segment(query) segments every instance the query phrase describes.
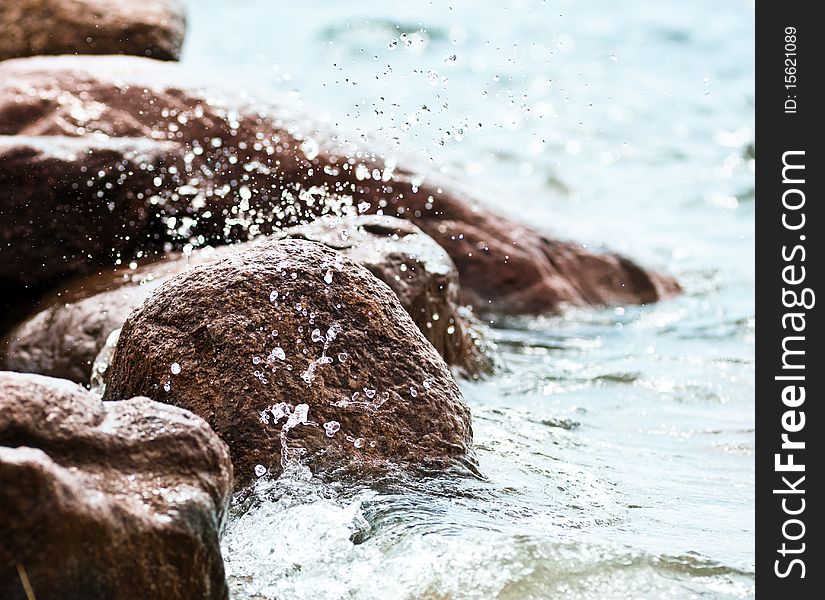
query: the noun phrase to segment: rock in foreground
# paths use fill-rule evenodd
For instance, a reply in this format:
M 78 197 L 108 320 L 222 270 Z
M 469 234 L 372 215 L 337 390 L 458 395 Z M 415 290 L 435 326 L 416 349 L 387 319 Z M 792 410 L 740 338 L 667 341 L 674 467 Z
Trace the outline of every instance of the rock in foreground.
M 140 398 L 106 404 L 72 382 L 28 374 L 0 373 L 0 598 L 25 598 L 17 569 L 24 570 L 37 598 L 108 598 L 223 599 L 228 597 L 218 539 L 225 508 L 231 494 L 231 466 L 226 448 L 203 420 L 181 409 Z
M 175 60 L 179 58 L 185 31 L 185 15 L 180 0 L 143 0 L 139 2 L 128 0 L 4 0 L 0 5 L 0 60 L 36 55 L 81 54 L 128 54 L 164 60 Z
M 268 472 L 278 474 L 288 462 L 300 458 L 315 471 L 345 467 L 368 471 L 396 464 L 419 466 L 449 464 L 472 453 L 471 415 L 444 361 L 422 335 L 391 290 L 360 265 L 319 244 L 299 239 L 265 243 L 232 257 L 193 268 L 165 283 L 124 324 L 111 365 L 104 399 L 113 400 L 143 394 L 188 409 L 204 417 L 230 447 L 237 481 L 242 483 Z
M 112 138 L 141 137 L 168 143 L 163 162 L 153 169 L 150 187 L 137 178 L 116 183 L 145 199 L 152 234 L 140 238 L 142 243 L 227 243 L 303 223 L 322 215 L 351 216 L 365 211 L 410 219 L 447 251 L 459 271 L 464 298 L 478 309 L 513 313 L 558 311 L 565 304 L 651 303 L 680 291 L 674 279 L 654 273 L 617 254 L 595 254 L 574 243 L 555 241 L 520 223 L 530 215 L 501 215 L 489 210 L 477 196 L 457 182 L 399 160 L 379 147 L 370 148 L 308 115 L 292 100 L 266 92 L 266 101 L 213 89 L 206 91 L 178 66 L 132 57 L 56 57 L 45 59 L 24 59 L 0 64 L 0 134 L 19 136 L 55 136 L 91 138 L 100 132 Z M 40 265 L 62 238 L 58 231 L 28 232 L 24 221 L 6 206 L 14 206 L 15 187 L 0 186 L 0 230 L 12 232 L 14 251 L 29 253 L 20 260 Z M 69 203 L 89 211 L 103 202 L 97 191 L 81 187 L 68 199 L 49 200 L 44 209 Z M 74 255 L 90 262 L 105 263 L 109 255 L 80 249 Z M 33 277 L 12 265 L 0 265 L 0 278 Z M 123 196 L 124 191 L 107 190 L 102 198 Z M 497 204 L 503 212 L 507 206 L 506 197 Z M 129 236 L 126 245 L 134 244 L 136 236 Z M 72 230 L 62 234 L 74 239 Z

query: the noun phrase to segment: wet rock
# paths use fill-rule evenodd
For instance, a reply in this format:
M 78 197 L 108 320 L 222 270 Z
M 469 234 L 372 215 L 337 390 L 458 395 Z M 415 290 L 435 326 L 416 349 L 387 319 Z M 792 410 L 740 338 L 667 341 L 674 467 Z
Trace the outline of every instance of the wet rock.
M 127 0 L 14 0 L 0 2 L 0 60 L 26 56 L 68 54 L 125 54 L 149 57 L 162 60 L 178 60 L 183 42 L 186 22 L 183 7 L 179 0 L 144 0 L 138 3 Z
M 182 272 L 188 268 L 234 252 L 234 247 L 228 246 L 219 249 L 201 248 L 189 257 L 181 253 L 173 253 L 160 260 L 134 267 L 124 266 L 73 279 L 41 300 L 40 307 L 34 314 L 12 329 L 0 345 L 0 366 L 13 371 L 37 373 L 88 384 L 94 360 L 114 330 L 119 329 L 131 312 L 169 278 Z
M 457 269 L 444 249 L 412 223 L 392 217 L 369 215 L 349 219 L 321 218 L 306 225 L 290 228 L 284 232 L 285 237 L 302 238 L 319 242 L 342 253 L 367 269 L 391 288 L 418 327 L 449 365 L 457 367 L 466 375 L 475 375 L 492 370 L 492 350 L 484 338 L 483 327 L 474 317 L 471 308 L 460 305 L 460 290 Z
M 124 323 L 111 365 L 104 399 L 113 400 L 141 394 L 188 409 L 204 417 L 230 447 L 237 480 L 242 483 L 266 473 L 277 473 L 299 458 L 316 472 L 343 467 L 367 471 L 395 465 L 442 466 L 471 456 L 472 434 L 468 409 L 444 361 L 417 328 L 392 291 L 366 269 L 321 244 L 299 239 L 264 243 L 233 257 L 192 268 L 165 283 Z
M 130 256 L 148 245 L 154 170 L 161 164 L 167 150 L 162 143 L 144 139 L 93 139 L 58 136 L 21 136 L 7 137 L 0 135 L 0 244 L 5 258 L 0 264 L 0 279 L 24 285 L 36 286 L 88 268 L 88 264 L 112 264 L 121 256 Z
M 18 571 L 24 571 L 37 598 L 228 598 L 218 537 L 231 489 L 231 467 L 226 447 L 201 419 L 181 409 L 142 398 L 106 403 L 71 382 L 28 374 L 0 373 L 0 598 L 25 598 Z
M 287 229 L 275 235 L 317 241 L 344 254 L 368 269 L 392 289 L 416 324 L 448 364 L 469 377 L 492 370 L 492 352 L 483 335 L 483 327 L 473 316 L 470 308 L 460 306 L 458 278 L 454 265 L 443 249 L 411 223 L 390 217 L 362 216 L 349 219 L 322 218 L 307 225 Z M 241 252 L 257 241 L 231 246 L 198 249 L 187 255 L 173 252 L 160 260 L 132 268 L 126 266 L 75 279 L 42 301 L 42 309 L 13 329 L 0 347 L 0 362 L 9 370 L 38 373 L 89 384 L 92 364 L 113 331 L 121 327 L 131 312 L 140 305 L 165 281 L 191 267 Z
M 9 61 L 0 65 L 0 134 L 89 136 L 97 132 L 113 137 L 145 137 L 174 144 L 155 174 L 156 191 L 147 210 L 166 225 L 159 233 L 170 243 L 225 243 L 304 223 L 321 215 L 351 216 L 361 213 L 380 213 L 411 220 L 449 252 L 461 276 L 463 299 L 479 309 L 515 313 L 557 312 L 565 305 L 653 302 L 679 292 L 676 281 L 645 269 L 623 256 L 593 253 L 578 244 L 556 241 L 521 223 L 530 215 L 497 214 L 478 196 L 455 181 L 397 158 L 376 143 L 372 149 L 321 121 L 307 117 L 304 106 L 268 91 L 260 97 L 222 92 L 212 86 L 207 93 L 179 67 L 130 57 L 60 57 Z M 499 200 L 498 207 L 506 212 L 506 199 Z M 0 208 L 5 204 L 0 190 Z

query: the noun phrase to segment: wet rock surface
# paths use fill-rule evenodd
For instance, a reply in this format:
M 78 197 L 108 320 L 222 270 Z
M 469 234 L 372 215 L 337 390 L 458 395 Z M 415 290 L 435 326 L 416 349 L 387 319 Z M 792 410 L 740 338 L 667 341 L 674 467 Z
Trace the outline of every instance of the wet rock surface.
M 19 136 L 57 135 L 89 139 L 102 133 L 111 138 L 143 138 L 168 143 L 162 163 L 155 168 L 149 190 L 134 180 L 123 184 L 145 197 L 150 229 L 143 244 L 227 243 L 309 221 L 320 215 L 350 216 L 378 212 L 411 220 L 448 252 L 461 276 L 463 300 L 480 309 L 513 313 L 558 311 L 566 304 L 650 303 L 679 292 L 678 283 L 614 254 L 595 254 L 574 243 L 555 241 L 518 222 L 523 216 L 495 214 L 472 192 L 445 177 L 403 162 L 380 150 L 366 148 L 325 122 L 307 116 L 305 108 L 286 96 L 225 93 L 211 86 L 208 91 L 175 65 L 131 57 L 57 57 L 7 61 L 0 66 L 0 134 Z M 74 204 L 98 206 L 102 198 L 82 189 Z M 53 243 L 54 234 L 36 239 L 33 248 Z M 0 212 L 8 202 L 0 191 Z M 506 214 L 506 198 L 497 207 Z M 20 274 L 0 272 L 0 276 L 14 277 Z
M 231 491 L 232 470 L 226 448 L 203 420 L 183 410 L 141 398 L 105 403 L 74 383 L 37 375 L 2 372 L 0 376 L 0 598 L 26 598 L 18 570 L 24 571 L 37 598 L 228 598 L 218 537 Z
M 320 218 L 306 225 L 290 228 L 284 232 L 285 237 L 303 238 L 321 243 L 342 253 L 367 269 L 391 288 L 418 327 L 449 365 L 458 367 L 466 376 L 489 372 L 493 367 L 491 349 L 484 338 L 483 327 L 473 316 L 470 308 L 461 306 L 458 274 L 454 264 L 444 249 L 412 223 L 392 217 L 369 215 L 350 219 Z
M 178 60 L 183 42 L 186 24 L 182 3 L 178 0 L 144 0 L 138 3 L 127 0 L 8 0 L 0 3 L 0 60 L 37 55 L 80 54 L 128 54 L 164 60 Z
M 244 483 L 266 473 L 276 474 L 298 458 L 317 472 L 343 467 L 369 471 L 397 465 L 428 466 L 446 465 L 472 456 L 470 413 L 444 361 L 422 335 L 391 290 L 360 265 L 319 244 L 302 240 L 268 242 L 233 257 L 193 268 L 167 282 L 126 321 L 114 354 L 104 399 L 113 400 L 141 394 L 188 409 L 204 417 L 230 448 L 237 482 Z
M 447 362 L 469 376 L 492 370 L 491 349 L 484 339 L 483 329 L 468 307 L 460 307 L 458 277 L 454 265 L 442 248 L 409 222 L 389 217 L 362 216 L 349 219 L 320 219 L 307 225 L 288 229 L 275 235 L 317 241 L 349 257 L 389 285 L 425 336 Z M 5 368 L 16 371 L 38 373 L 89 384 L 93 362 L 111 333 L 121 327 L 131 312 L 140 305 L 165 281 L 189 268 L 241 252 L 257 242 L 198 249 L 187 255 L 173 252 L 160 260 L 133 268 L 126 266 L 73 280 L 43 300 L 41 309 L 10 332 L 0 351 Z
M 130 256 L 149 243 L 151 206 L 145 192 L 152 188 L 153 171 L 160 166 L 168 148 L 155 141 L 143 139 L 82 139 L 63 136 L 0 136 L 0 246 L 8 258 L 0 263 L 0 278 L 23 285 L 35 285 L 54 280 L 64 275 L 87 269 L 89 264 L 113 264 L 121 256 Z
M 139 306 L 167 279 L 184 271 L 191 266 L 202 264 L 235 251 L 234 245 L 217 248 L 203 248 L 194 252 L 188 257 L 181 253 L 173 253 L 159 260 L 131 268 L 127 266 L 104 270 L 99 273 L 72 279 L 41 300 L 39 310 L 12 329 L 0 345 L 0 366 L 13 371 L 29 372 L 64 378 L 88 385 L 93 362 L 114 330 L 120 328 L 132 311 Z

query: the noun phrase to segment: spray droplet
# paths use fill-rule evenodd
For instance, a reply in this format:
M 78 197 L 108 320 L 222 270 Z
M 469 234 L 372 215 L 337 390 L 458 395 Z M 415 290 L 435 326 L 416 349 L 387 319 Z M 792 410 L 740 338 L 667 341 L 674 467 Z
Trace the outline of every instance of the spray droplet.
M 318 142 L 313 139 L 307 139 L 302 142 L 300 147 L 305 156 L 308 160 L 312 160 L 318 156 L 320 149 Z
M 327 421 L 323 426 L 327 437 L 333 437 L 340 429 L 340 424 L 336 421 Z

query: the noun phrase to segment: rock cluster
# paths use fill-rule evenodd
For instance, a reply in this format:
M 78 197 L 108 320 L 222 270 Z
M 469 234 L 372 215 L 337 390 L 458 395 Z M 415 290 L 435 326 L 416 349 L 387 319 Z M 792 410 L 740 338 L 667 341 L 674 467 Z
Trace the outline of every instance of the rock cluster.
M 392 291 L 363 267 L 319 243 L 301 240 L 285 240 L 262 244 L 228 258 L 192 268 L 166 282 L 125 322 L 113 357 L 104 398 L 111 401 L 143 394 L 187 409 L 203 417 L 230 447 L 237 480 L 242 483 L 264 473 L 280 473 L 286 464 L 298 458 L 318 472 L 344 467 L 369 471 L 399 464 L 415 466 L 442 465 L 472 458 L 472 434 L 469 411 L 444 361 L 415 325 Z
M 232 470 L 227 449 L 203 420 L 182 409 L 141 398 L 106 403 L 73 383 L 37 375 L 0 372 L 0 598 L 25 598 L 20 572 L 25 574 L 37 598 L 194 598 L 224 599 L 228 597 L 218 539 L 231 491 Z
M 494 211 L 458 183 L 398 161 L 380 150 L 362 147 L 351 138 L 310 117 L 291 100 L 267 95 L 266 101 L 202 89 L 175 65 L 132 57 L 57 57 L 5 61 L 0 67 L 0 134 L 12 135 L 0 157 L 0 231 L 7 232 L 2 242 L 12 249 L 12 260 L 0 266 L 0 279 L 32 285 L 80 269 L 80 264 L 109 264 L 113 250 L 123 255 L 155 251 L 169 244 L 221 244 L 304 223 L 322 215 L 351 216 L 368 211 L 411 220 L 448 252 L 459 272 L 463 299 L 479 309 L 515 313 L 555 312 L 565 305 L 652 302 L 679 291 L 677 282 L 647 270 L 618 255 L 593 253 L 576 244 L 554 240 Z M 137 138 L 150 145 L 138 168 L 133 167 L 128 143 L 120 163 L 115 156 L 96 171 L 89 168 L 85 151 L 64 159 L 57 169 L 69 187 L 51 191 L 49 179 L 33 180 L 18 147 L 31 145 L 30 137 L 51 136 L 47 144 L 74 144 L 91 149 L 102 134 L 108 145 Z M 40 196 L 43 214 L 67 214 L 66 225 L 36 218 L 31 226 L 21 226 L 19 194 Z M 78 234 L 71 215 L 91 213 L 90 227 L 105 230 L 104 240 Z M 115 205 L 106 223 L 103 209 Z M 65 259 L 54 263 L 53 256 L 62 252 Z M 21 192 L 21 180 L 28 178 L 27 188 Z
M 460 305 L 458 277 L 454 265 L 443 249 L 411 223 L 391 217 L 361 216 L 349 219 L 323 218 L 306 225 L 287 229 L 278 233 L 276 238 L 301 238 L 319 242 L 351 258 L 389 286 L 425 336 L 449 365 L 471 377 L 492 370 L 492 356 L 481 326 L 468 308 Z M 104 270 L 97 274 L 77 277 L 45 298 L 37 312 L 10 331 L 0 350 L 0 366 L 15 371 L 38 373 L 89 384 L 93 363 L 111 334 L 121 327 L 131 312 L 138 307 L 165 281 L 189 268 L 245 251 L 259 242 L 249 242 L 230 246 L 201 248 L 188 254 L 172 253 L 149 263 Z

